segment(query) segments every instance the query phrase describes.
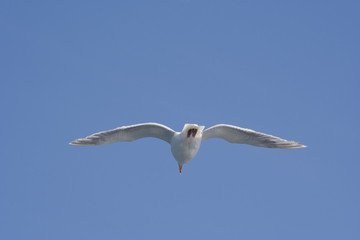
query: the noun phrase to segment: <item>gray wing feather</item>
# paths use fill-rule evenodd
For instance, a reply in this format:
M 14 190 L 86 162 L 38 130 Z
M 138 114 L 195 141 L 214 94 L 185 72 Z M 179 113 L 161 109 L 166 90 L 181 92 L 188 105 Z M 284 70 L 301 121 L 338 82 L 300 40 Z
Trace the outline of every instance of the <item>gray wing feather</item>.
M 297 142 L 285 140 L 274 136 L 254 131 L 250 129 L 242 128 L 235 126 L 223 124 L 219 124 L 211 127 L 203 132 L 202 140 L 206 140 L 210 138 L 221 138 L 231 143 L 248 144 L 261 147 L 272 148 L 290 149 L 307 147 L 306 146 Z
M 136 140 L 141 138 L 150 137 L 158 138 L 167 142 L 170 143 L 175 131 L 168 127 L 164 125 L 156 123 L 142 123 L 144 124 L 139 124 L 128 126 L 119 127 L 112 130 L 104 131 L 96 133 L 85 138 L 76 139 L 69 144 L 72 145 L 79 145 L 83 146 L 92 145 L 99 145 L 108 144 L 116 142 L 128 142 Z

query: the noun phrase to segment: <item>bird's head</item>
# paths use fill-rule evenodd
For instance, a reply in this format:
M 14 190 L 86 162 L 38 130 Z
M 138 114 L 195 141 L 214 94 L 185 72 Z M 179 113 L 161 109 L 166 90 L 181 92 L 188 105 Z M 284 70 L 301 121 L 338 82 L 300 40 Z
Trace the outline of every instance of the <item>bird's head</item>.
M 204 126 L 200 126 L 195 124 L 185 124 L 183 130 L 182 129 L 182 134 L 186 136 L 188 138 L 193 138 L 202 136 L 202 132 L 205 127 Z

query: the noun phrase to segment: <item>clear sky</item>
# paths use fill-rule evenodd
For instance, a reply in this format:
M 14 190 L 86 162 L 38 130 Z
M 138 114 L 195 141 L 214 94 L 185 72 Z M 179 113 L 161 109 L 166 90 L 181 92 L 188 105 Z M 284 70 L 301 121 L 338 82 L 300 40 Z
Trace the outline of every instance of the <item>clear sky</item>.
M 0 166 L 0 239 L 34 239 L 39 240 L 88 239 L 360 239 L 359 143 L 360 37 L 359 1 L 84 1 L 5 1 L 0 2 L 0 103 L 1 111 Z M 184 166 L 182 176 L 166 142 L 148 138 L 133 142 L 93 147 L 68 146 L 69 141 L 100 131 L 142 122 L 160 122 L 180 132 L 185 123 L 194 123 L 208 127 L 222 122 L 256 130 L 306 144 L 309 148 L 290 150 L 269 149 L 228 143 L 220 139 L 212 139 L 203 143 L 197 156 Z

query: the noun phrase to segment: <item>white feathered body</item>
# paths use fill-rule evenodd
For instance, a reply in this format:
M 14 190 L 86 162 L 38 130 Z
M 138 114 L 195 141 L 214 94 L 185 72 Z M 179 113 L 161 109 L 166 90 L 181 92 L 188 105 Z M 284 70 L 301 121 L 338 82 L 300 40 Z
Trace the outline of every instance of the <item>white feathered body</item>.
M 193 124 L 186 124 L 182 132 L 177 132 L 173 137 L 171 143 L 171 150 L 173 155 L 177 161 L 180 166 L 192 160 L 199 150 L 202 139 L 202 132 L 205 126 L 200 126 Z

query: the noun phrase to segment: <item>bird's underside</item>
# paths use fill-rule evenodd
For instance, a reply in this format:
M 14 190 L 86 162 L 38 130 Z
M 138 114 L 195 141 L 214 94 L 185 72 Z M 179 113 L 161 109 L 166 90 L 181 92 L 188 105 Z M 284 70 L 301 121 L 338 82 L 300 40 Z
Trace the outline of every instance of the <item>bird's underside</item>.
M 179 165 L 179 169 L 181 170 L 183 164 L 191 160 L 196 154 L 200 146 L 200 142 L 213 138 L 220 138 L 231 143 L 246 144 L 252 145 L 260 147 L 271 148 L 289 149 L 302 148 L 307 146 L 294 141 L 290 141 L 266 134 L 254 131 L 250 129 L 242 128 L 236 126 L 223 124 L 218 124 L 203 131 L 204 127 L 193 124 L 185 124 L 184 129 L 180 132 L 176 132 L 170 128 L 164 125 L 156 123 L 145 123 L 120 127 L 112 130 L 104 131 L 93 134 L 87 137 L 74 140 L 69 144 L 83 146 L 108 144 L 116 142 L 128 142 L 147 137 L 151 137 L 160 139 L 170 144 L 172 152 Z

